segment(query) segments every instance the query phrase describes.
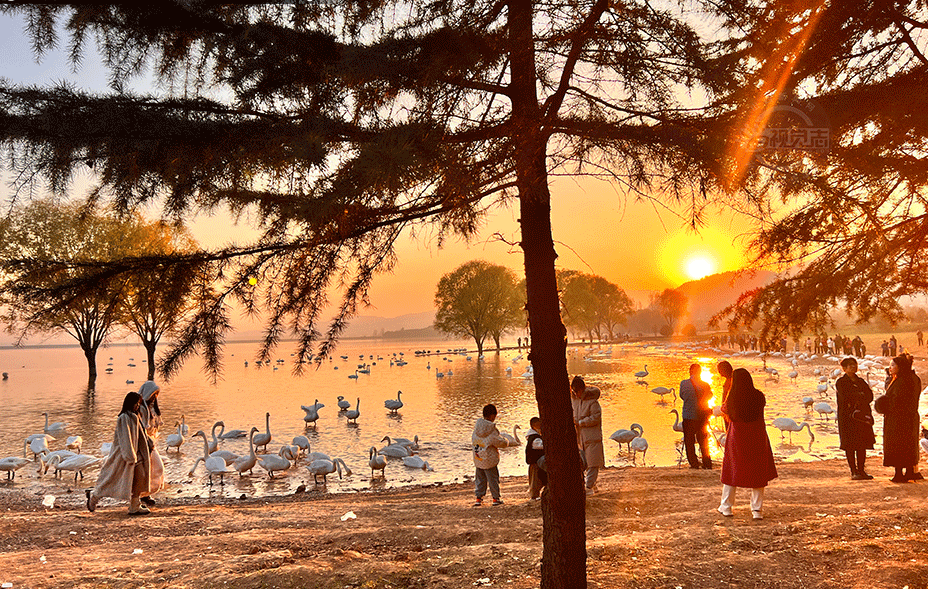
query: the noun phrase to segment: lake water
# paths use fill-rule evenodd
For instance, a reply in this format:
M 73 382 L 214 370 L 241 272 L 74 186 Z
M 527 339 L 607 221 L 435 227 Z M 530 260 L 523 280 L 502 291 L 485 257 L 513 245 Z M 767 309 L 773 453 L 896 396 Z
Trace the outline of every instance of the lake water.
M 537 413 L 532 380 L 521 376 L 530 366 L 519 350 L 489 351 L 482 361 L 474 355 L 447 351 L 468 346 L 466 342 L 343 341 L 334 358 L 296 377 L 286 341 L 271 365 L 257 366 L 253 360 L 257 343 L 229 343 L 221 380 L 214 386 L 194 360 L 170 382 L 161 382 L 160 402 L 165 423 L 156 442 L 166 465 L 167 493 L 182 496 L 280 495 L 293 492 L 300 484 L 314 487 L 304 459 L 271 480 L 260 467 L 242 478 L 235 474 L 210 487 L 202 464 L 194 477 L 186 474 L 203 451 L 203 440 L 190 437 L 178 452 L 164 450 L 164 441 L 183 414 L 191 433 L 203 429 L 208 435 L 215 421 L 223 420 L 227 430 L 256 427 L 265 432 L 265 413 L 269 413 L 273 453 L 299 435 L 307 435 L 314 450 L 342 458 L 354 473 L 342 479 L 330 474 L 326 489 L 331 492 L 470 480 L 474 468 L 469 452 L 471 430 L 484 404 L 495 403 L 499 409 L 498 428 L 511 434 L 515 425 L 522 440 L 530 418 Z M 86 393 L 86 366 L 79 348 L 29 348 L 0 350 L 0 371 L 10 375 L 0 383 L 0 456 L 22 456 L 24 436 L 42 431 L 46 410 L 52 422 L 67 422 L 50 449 L 63 448 L 67 435 L 82 435 L 86 453 L 100 455 L 100 444 L 112 441 L 115 420 L 125 393 L 139 388 L 147 373 L 142 346 L 110 346 L 98 354 L 99 377 L 94 395 Z M 700 362 L 718 400 L 722 390 L 713 368 L 719 359 L 732 353 L 699 346 L 633 344 L 604 347 L 570 347 L 568 359 L 569 373 L 584 375 L 588 383 L 601 388 L 607 466 L 662 466 L 680 464 L 681 434 L 672 430 L 675 417 L 669 412 L 682 406 L 669 395 L 663 400 L 650 390 L 656 386 L 676 387 L 687 375 L 690 362 Z M 767 365 L 779 371 L 779 380 L 770 380 L 759 357 L 734 355 L 729 361 L 752 372 L 756 384 L 767 396 L 766 420 L 784 416 L 813 425 L 814 443 L 805 430 L 782 439 L 778 429 L 767 429 L 778 460 L 814 460 L 842 457 L 835 423 L 805 409 L 801 397 L 817 395 L 817 365 L 829 373 L 838 365 L 833 361 L 799 362 L 799 378 L 789 379 L 790 360 L 783 357 L 768 358 Z M 419 454 L 434 470 L 409 469 L 396 459 L 389 459 L 384 481 L 378 472 L 374 479 L 367 464 L 369 447 L 381 447 L 383 436 L 411 438 L 419 435 Z M 14 482 L 2 481 L 3 487 L 56 495 L 93 486 L 97 471 L 93 469 L 75 485 L 72 474 L 56 481 L 51 474 L 39 476 L 32 465 L 19 470 Z M 650 446 L 646 456 L 631 457 L 607 436 L 635 422 L 641 424 Z M 501 476 L 526 473 L 522 445 L 502 450 Z M 357 425 L 349 423 L 336 405 L 338 395 L 361 407 Z M 315 427 L 306 427 L 302 405 L 311 405 L 317 400 L 324 405 Z M 248 439 L 223 440 L 219 447 L 239 454 L 248 453 Z M 384 400 L 394 398 L 402 390 L 404 406 L 394 416 L 384 406 Z M 881 441 L 882 418 L 875 413 L 878 437 L 877 454 Z M 350 379 L 359 365 L 368 365 L 369 372 Z M 648 376 L 642 380 L 633 375 L 647 365 Z M 714 458 L 721 461 L 721 452 L 712 440 Z M 416 356 L 416 350 L 431 350 L 432 356 Z M 403 367 L 390 362 L 399 357 L 408 363 Z

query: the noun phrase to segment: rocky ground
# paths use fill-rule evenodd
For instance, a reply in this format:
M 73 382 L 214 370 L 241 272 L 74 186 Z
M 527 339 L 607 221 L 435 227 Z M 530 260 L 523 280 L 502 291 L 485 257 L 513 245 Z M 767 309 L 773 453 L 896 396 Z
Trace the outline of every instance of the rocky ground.
M 480 587 L 526 588 L 539 586 L 542 525 L 540 505 L 527 499 L 525 478 L 503 480 L 504 506 L 471 508 L 472 486 L 446 485 L 381 492 L 330 495 L 315 491 L 263 500 L 162 500 L 150 516 L 128 517 L 125 505 L 103 503 L 93 515 L 85 510 L 82 495 L 58 497 L 53 508 L 42 507 L 42 496 L 24 496 L 9 485 L 0 491 L 0 581 L 15 588 L 120 587 L 242 587 L 386 588 L 415 587 L 467 588 Z M 746 491 L 741 491 L 733 518 L 724 518 L 715 511 L 720 495 L 719 472 L 673 468 L 608 469 L 601 474 L 600 491 L 587 499 L 589 587 L 675 588 L 750 587 L 777 588 L 928 587 L 928 508 L 925 501 L 928 482 L 892 484 L 889 471 L 870 458 L 873 481 L 851 481 L 842 461 L 779 464 L 780 477 L 768 489 L 763 521 L 752 521 Z

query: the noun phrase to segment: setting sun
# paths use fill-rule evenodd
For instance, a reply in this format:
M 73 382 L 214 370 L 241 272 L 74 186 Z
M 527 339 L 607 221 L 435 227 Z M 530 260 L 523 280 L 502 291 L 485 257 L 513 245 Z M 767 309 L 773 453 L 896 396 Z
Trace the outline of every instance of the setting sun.
M 685 272 L 688 277 L 694 280 L 700 279 L 715 273 L 716 269 L 716 264 L 714 259 L 708 255 L 703 253 L 698 253 L 691 256 L 685 260 Z

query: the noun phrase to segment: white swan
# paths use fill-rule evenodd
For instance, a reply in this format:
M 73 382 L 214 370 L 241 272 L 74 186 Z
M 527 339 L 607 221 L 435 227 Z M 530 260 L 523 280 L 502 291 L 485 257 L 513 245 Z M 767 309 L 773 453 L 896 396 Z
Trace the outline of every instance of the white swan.
M 38 456 L 39 467 L 37 472 L 41 475 L 46 474 L 52 458 L 57 457 L 61 460 L 63 460 L 79 455 L 69 450 L 62 449 Z M 59 472 L 56 468 L 54 475 L 58 476 Z
M 386 436 L 380 441 L 386 441 L 387 445 L 380 449 L 379 453 L 385 456 L 400 458 L 412 455 L 412 451 L 406 446 L 393 443 L 389 437 L 390 436 Z
M 15 472 L 19 469 L 32 462 L 25 458 L 15 457 L 7 457 L 0 460 L 0 472 L 6 472 L 8 481 L 15 479 Z
M 360 414 L 359 410 L 360 398 L 357 399 L 356 409 L 347 411 L 345 415 L 348 421 L 352 421 L 357 425 L 357 420 Z
M 419 449 L 419 440 L 418 435 L 414 435 L 413 441 L 406 438 L 396 438 L 392 439 L 392 444 L 404 446 L 410 449 Z
M 31 434 L 27 436 L 24 440 L 24 457 L 26 457 L 26 450 L 31 444 L 35 440 L 39 438 L 45 438 L 47 446 L 47 442 L 51 442 L 56 440 L 56 438 L 46 433 L 41 433 L 39 434 Z
M 407 456 L 403 458 L 403 462 L 406 467 L 415 468 L 429 471 L 433 470 L 429 465 L 427 461 L 424 460 L 418 456 Z
M 34 439 L 30 442 L 29 447 L 30 451 L 34 454 L 34 460 L 37 460 L 40 454 L 49 454 L 49 449 L 47 440 L 44 436 L 42 437 L 38 437 Z
M 273 473 L 288 470 L 292 465 L 290 460 L 285 455 L 285 449 L 290 448 L 287 446 L 283 446 L 277 455 L 265 455 L 257 458 L 261 467 L 265 469 L 268 473 L 268 477 L 273 479 Z
M 681 421 L 680 423 L 680 418 L 679 413 L 677 409 L 672 409 L 669 413 L 675 414 L 675 421 L 672 427 L 673 431 L 679 432 L 683 432 L 683 426 Z
M 208 444 L 209 453 L 216 452 L 219 448 L 219 439 L 216 433 L 217 427 L 221 426 L 224 431 L 224 422 L 218 421 L 213 424 L 211 432 L 212 439 Z
M 350 408 L 350 402 L 344 399 L 344 396 L 339 395 L 337 398 L 337 405 L 340 410 L 344 411 Z
M 641 451 L 643 454 L 643 460 L 646 460 L 646 453 L 648 449 L 648 444 L 647 440 L 639 435 L 630 441 L 629 444 L 630 449 L 634 451 L 633 458 L 633 462 L 636 460 L 637 452 Z
M 635 438 L 643 435 L 643 427 L 636 423 L 632 423 L 629 429 L 622 429 L 618 430 L 611 435 L 609 438 L 620 444 L 624 443 L 628 445 L 628 452 L 631 453 L 630 442 Z
M 219 439 L 234 439 L 247 437 L 249 434 L 249 432 L 241 429 L 235 429 L 225 432 L 223 428 L 219 435 Z
M 814 435 L 809 424 L 804 422 L 800 425 L 793 420 L 785 417 L 781 417 L 773 420 L 772 425 L 781 431 L 781 438 L 784 436 L 783 431 L 790 431 L 790 443 L 792 443 L 791 437 L 792 433 L 800 431 L 804 428 L 807 428 L 811 439 L 810 441 L 814 441 Z
M 649 374 L 646 363 L 644 366 L 644 370 L 636 372 L 634 376 L 638 378 L 638 379 L 642 379 L 648 376 Z
M 175 426 L 178 428 L 177 433 L 171 434 L 165 439 L 166 447 L 166 452 L 173 447 L 179 452 L 181 446 L 185 443 L 186 439 L 182 431 L 182 424 L 179 422 L 175 422 Z
M 246 470 L 251 474 L 253 474 L 252 468 L 253 469 L 257 462 L 253 441 L 254 433 L 259 431 L 257 427 L 253 427 L 249 433 L 249 454 L 240 457 L 233 462 L 233 468 L 238 472 L 241 477 Z
M 343 468 L 347 475 L 351 475 L 351 471 L 341 458 L 333 458 L 330 460 L 320 459 L 314 461 L 307 466 L 308 471 L 313 474 L 315 484 L 319 484 L 318 477 L 322 476 L 323 480 L 323 484 L 326 484 L 326 479 L 327 475 L 337 471 L 341 479 Z
M 81 435 L 77 435 L 75 436 L 69 436 L 66 440 L 66 448 L 72 450 L 76 450 L 79 455 L 81 452 L 83 440 Z
M 513 428 L 513 435 L 511 436 L 507 433 L 500 432 L 500 436 L 507 440 L 509 446 L 516 446 L 521 445 L 521 441 L 518 436 L 519 425 L 515 425 Z
M 205 433 L 201 429 L 192 436 L 194 437 L 201 436 L 204 441 L 204 454 L 202 458 L 198 458 L 189 472 L 192 475 L 200 461 L 203 461 L 205 467 L 209 474 L 209 480 L 211 487 L 213 483 L 212 475 L 219 475 L 221 486 L 224 482 L 224 475 L 233 472 L 227 469 L 225 459 L 218 457 L 211 457 L 209 450 L 209 441 Z
M 391 413 L 396 413 L 404 404 L 401 400 L 401 395 L 402 391 L 397 391 L 397 399 L 388 399 L 384 401 L 384 406 L 389 409 Z
M 827 421 L 828 420 L 828 416 L 835 413 L 834 409 L 829 403 L 825 402 L 819 402 L 814 404 L 813 410 L 819 413 L 820 417 L 824 414 Z
M 48 412 L 44 412 L 41 414 L 45 416 L 45 423 L 44 430 L 46 433 L 52 431 L 56 431 L 66 429 L 68 425 L 66 422 L 54 422 L 50 424 L 49 421 Z
M 375 470 L 380 470 L 385 479 L 385 468 L 387 464 L 387 461 L 385 457 L 379 454 L 378 450 L 372 446 L 369 450 L 369 463 L 372 473 L 371 477 L 373 478 Z
M 180 433 L 184 436 L 190 435 L 189 434 L 189 427 L 185 422 L 185 415 L 182 414 L 180 422 Z
M 324 404 L 319 403 L 317 398 L 312 406 L 301 406 L 305 413 L 303 420 L 308 427 L 311 422 L 315 427 L 315 422 L 319 419 L 319 415 L 318 410 L 324 406 Z
M 661 399 L 661 402 L 664 402 L 664 395 L 668 394 L 672 394 L 675 400 L 677 399 L 677 395 L 676 395 L 674 387 L 669 388 L 661 386 L 652 389 L 651 392 L 660 395 Z
M 84 478 L 83 471 L 98 465 L 102 460 L 89 455 L 80 454 L 67 458 L 63 458 L 59 455 L 54 456 L 45 468 L 54 467 L 56 475 L 61 471 L 67 470 L 75 473 L 74 478 L 76 483 L 79 474 L 82 480 Z
M 310 448 L 310 444 L 309 440 L 306 436 L 300 435 L 296 435 L 292 440 L 292 445 L 297 447 L 301 453 L 306 453 Z
M 227 466 L 231 464 L 240 457 L 239 456 L 227 450 L 217 450 L 210 453 L 209 457 L 217 457 L 222 458 L 225 462 Z
M 269 444 L 272 439 L 272 435 L 270 431 L 269 424 L 269 420 L 270 414 L 268 411 L 266 414 L 266 432 L 254 435 L 253 439 L 255 447 L 262 447 L 266 453 L 267 448 L 267 444 Z

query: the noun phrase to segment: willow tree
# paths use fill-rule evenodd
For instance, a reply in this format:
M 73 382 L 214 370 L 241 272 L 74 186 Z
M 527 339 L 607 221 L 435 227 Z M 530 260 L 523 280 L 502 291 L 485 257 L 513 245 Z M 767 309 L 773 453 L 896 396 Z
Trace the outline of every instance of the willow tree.
M 474 260 L 463 264 L 440 278 L 434 299 L 436 310 L 434 325 L 437 330 L 460 337 L 472 338 L 476 345 L 478 354 L 482 354 L 486 337 L 493 337 L 498 351 L 500 347 L 500 338 L 503 333 L 524 325 L 524 295 L 518 290 L 519 282 L 514 272 L 506 267 L 481 260 Z
M 842 171 L 868 170 L 879 186 L 891 187 L 884 171 L 909 167 L 921 186 L 920 140 L 925 136 L 921 112 L 926 70 L 918 33 L 924 25 L 922 2 L 873 3 L 649 2 L 490 0 L 334 1 L 252 6 L 177 2 L 106 5 L 10 5 L 2 10 L 25 14 L 34 46 L 40 53 L 56 46 L 59 20 L 66 27 L 76 63 L 87 40 L 97 40 L 112 74 L 112 93 L 93 94 L 66 87 L 30 88 L 0 84 L 0 136 L 16 179 L 48 178 L 54 190 L 64 190 L 75 171 L 90 169 L 100 181 L 88 200 L 124 211 L 155 201 L 173 218 L 220 206 L 255 213 L 263 233 L 251 246 L 183 256 L 178 263 L 199 267 L 214 279 L 160 367 L 168 375 L 197 348 L 213 367 L 219 364 L 231 298 L 266 316 L 265 358 L 286 330 L 299 337 L 298 361 L 326 353 L 366 295 L 373 276 L 395 263 L 394 244 L 403 231 L 428 223 L 446 234 L 474 235 L 485 209 L 511 201 L 518 207 L 535 386 L 551 482 L 541 505 L 544 519 L 542 587 L 585 587 L 585 500 L 569 402 L 565 331 L 559 312 L 550 211 L 549 174 L 602 174 L 633 195 L 679 201 L 696 223 L 709 195 L 720 193 L 760 205 L 781 194 L 832 194 L 831 204 L 856 186 Z M 829 153 L 754 157 L 772 110 L 792 92 L 821 100 L 837 136 Z M 151 95 L 130 94 L 126 81 L 149 64 L 161 83 Z M 333 286 L 342 286 L 335 320 L 323 331 L 319 315 Z M 129 273 L 145 265 L 124 259 L 116 271 Z M 819 168 L 837 170 L 834 177 L 803 173 Z

